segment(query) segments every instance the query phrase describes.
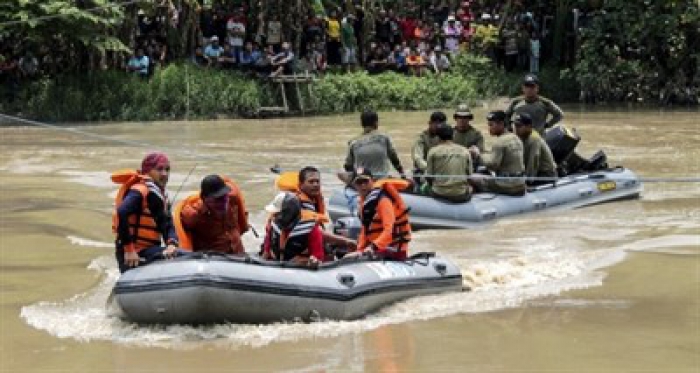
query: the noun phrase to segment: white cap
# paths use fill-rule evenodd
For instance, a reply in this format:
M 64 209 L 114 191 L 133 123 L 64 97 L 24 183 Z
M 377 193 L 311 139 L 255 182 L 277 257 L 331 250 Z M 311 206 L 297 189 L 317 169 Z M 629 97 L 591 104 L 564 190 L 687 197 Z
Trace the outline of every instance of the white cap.
M 288 193 L 284 192 L 279 192 L 274 198 L 267 206 L 266 204 L 265 210 L 270 213 L 277 213 L 281 211 L 282 209 L 283 203 L 287 197 Z
M 456 21 L 456 18 L 454 16 L 450 15 L 451 16 L 448 16 L 447 20 L 448 22 L 455 21 Z
M 219 40 L 218 36 L 214 35 L 215 36 L 212 36 L 210 40 L 213 42 L 213 41 L 217 41 Z
M 491 15 L 487 13 L 484 13 L 482 16 L 482 20 L 489 20 L 491 19 Z

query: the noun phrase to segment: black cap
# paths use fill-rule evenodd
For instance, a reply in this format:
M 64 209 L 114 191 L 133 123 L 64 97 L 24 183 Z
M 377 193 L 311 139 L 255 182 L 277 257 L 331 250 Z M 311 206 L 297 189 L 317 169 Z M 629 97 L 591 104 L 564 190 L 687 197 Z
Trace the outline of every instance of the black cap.
M 435 133 L 439 137 L 441 141 L 442 140 L 444 141 L 453 139 L 453 130 L 452 126 L 451 126 L 446 123 L 442 123 L 437 126 Z
M 528 74 L 523 78 L 522 85 L 531 85 L 529 86 L 536 85 L 540 85 L 539 80 L 536 75 L 532 74 Z
M 444 123 L 447 121 L 447 117 L 444 112 L 438 111 L 434 112 L 430 115 L 430 122 L 435 123 Z
M 505 112 L 501 110 L 497 110 L 499 111 L 492 111 L 488 113 L 486 118 L 488 120 L 486 121 L 505 122 L 506 116 Z
M 526 113 L 516 113 L 513 120 L 513 123 L 517 124 L 526 125 L 532 125 L 532 119 L 530 115 Z
M 231 189 L 220 176 L 216 175 L 208 175 L 202 180 L 201 185 L 201 197 L 205 198 L 208 197 L 218 198 L 223 196 L 229 193 Z
M 354 183 L 359 180 L 365 179 L 370 181 L 373 177 L 371 170 L 364 168 L 360 167 L 362 168 L 357 168 L 353 173 L 352 182 Z

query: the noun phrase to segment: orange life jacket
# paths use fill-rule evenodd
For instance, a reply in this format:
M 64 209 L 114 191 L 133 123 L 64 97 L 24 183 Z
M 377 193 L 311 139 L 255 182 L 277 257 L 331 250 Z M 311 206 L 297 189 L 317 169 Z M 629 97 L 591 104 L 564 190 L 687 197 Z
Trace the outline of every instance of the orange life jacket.
M 399 193 L 400 190 L 404 190 L 410 186 L 410 182 L 400 179 L 384 179 L 378 181 L 373 185 L 373 189 L 365 198 L 361 198 L 360 203 L 360 216 L 364 233 L 364 242 L 359 243 L 361 246 L 366 243 L 374 241 L 380 236 L 384 229 L 381 218 L 377 213 L 377 208 L 380 201 L 385 198 L 390 200 L 394 209 L 395 221 L 392 228 L 392 240 L 387 249 L 395 253 L 402 252 L 407 255 L 408 243 L 411 239 L 411 229 L 409 221 L 409 209 L 405 204 Z
M 234 226 L 238 228 L 242 234 L 248 230 L 249 226 L 248 219 L 248 215 L 242 193 L 236 183 L 227 176 L 219 175 L 231 189 L 229 193 L 229 207 L 232 209 L 233 221 Z M 191 235 L 184 227 L 182 223 L 182 217 L 181 213 L 185 206 L 192 206 L 199 203 L 203 203 L 199 192 L 187 197 L 176 204 L 173 209 L 173 222 L 179 241 L 179 248 L 188 251 L 193 251 L 194 247 Z
M 291 230 L 283 230 L 276 226 L 273 220 L 269 219 L 266 233 L 269 237 L 270 251 L 273 260 L 282 261 L 289 261 L 299 256 L 306 257 L 310 256 L 308 248 L 309 236 L 312 230 L 319 224 L 314 213 L 302 209 L 301 218 Z
M 303 210 L 308 211 L 314 214 L 318 222 L 322 224 L 328 224 L 330 221 L 327 215 L 325 203 L 322 194 L 314 198 L 310 197 L 301 191 L 299 187 L 298 174 L 297 172 L 284 172 L 277 178 L 275 183 L 277 188 L 281 191 L 284 191 L 294 193 L 299 199 Z
M 137 190 L 142 196 L 142 207 L 140 213 L 129 216 L 128 220 L 129 226 L 129 230 L 136 252 L 148 247 L 157 246 L 162 244 L 162 235 L 158 228 L 151 212 L 148 206 L 147 197 L 149 193 L 153 192 L 161 198 L 166 209 L 168 205 L 167 195 L 161 193 L 159 189 L 148 176 L 140 174 L 135 170 L 127 169 L 114 172 L 111 176 L 111 180 L 115 183 L 121 185 L 115 198 L 115 206 L 112 217 L 112 228 L 114 235 L 118 234 L 119 220 L 117 210 L 130 190 Z

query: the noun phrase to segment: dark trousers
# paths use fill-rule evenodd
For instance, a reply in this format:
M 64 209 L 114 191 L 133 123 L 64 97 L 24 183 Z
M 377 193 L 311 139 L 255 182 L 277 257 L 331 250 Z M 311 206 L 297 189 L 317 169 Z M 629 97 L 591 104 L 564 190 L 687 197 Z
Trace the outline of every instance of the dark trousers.
M 145 265 L 157 260 L 164 259 L 162 253 L 167 247 L 155 246 L 152 247 L 146 248 L 138 252 L 140 258 L 141 263 L 138 265 Z M 127 266 L 125 262 L 125 253 L 122 245 L 117 245 L 115 254 L 120 273 L 123 273 L 132 268 Z M 183 256 L 188 255 L 188 252 L 178 249 L 178 250 L 175 256 Z

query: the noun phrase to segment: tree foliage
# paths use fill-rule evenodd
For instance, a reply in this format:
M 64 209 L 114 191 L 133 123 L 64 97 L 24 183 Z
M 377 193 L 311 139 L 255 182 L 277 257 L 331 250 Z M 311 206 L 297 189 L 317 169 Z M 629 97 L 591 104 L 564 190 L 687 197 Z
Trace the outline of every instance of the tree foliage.
M 593 19 L 589 28 L 583 31 L 581 47 L 578 51 L 577 64 L 572 72 L 585 91 L 599 99 L 616 100 L 697 102 L 700 95 L 700 15 L 697 2 L 693 0 L 643 0 L 638 1 L 608 0 Z
M 114 34 L 124 20 L 124 8 L 118 4 L 125 1 L 95 0 L 5 0 L 0 3 L 0 39 L 5 43 L 16 43 L 24 52 L 28 49 L 50 48 L 54 54 L 63 54 L 74 62 L 89 63 L 94 57 L 103 55 L 108 52 L 129 52 L 128 47 Z

